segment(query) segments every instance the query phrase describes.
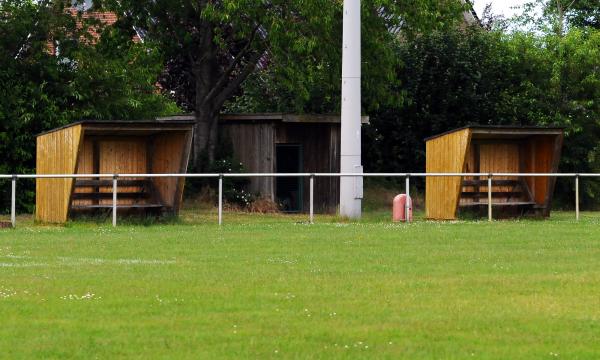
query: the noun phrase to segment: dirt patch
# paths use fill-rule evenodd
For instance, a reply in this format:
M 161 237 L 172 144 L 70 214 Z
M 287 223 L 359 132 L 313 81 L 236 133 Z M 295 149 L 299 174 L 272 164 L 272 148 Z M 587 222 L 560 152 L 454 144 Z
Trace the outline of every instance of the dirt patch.
M 270 199 L 264 198 L 259 198 L 253 202 L 247 207 L 247 211 L 254 213 L 260 213 L 264 214 L 269 213 L 279 213 L 280 211 L 278 206 L 275 202 Z

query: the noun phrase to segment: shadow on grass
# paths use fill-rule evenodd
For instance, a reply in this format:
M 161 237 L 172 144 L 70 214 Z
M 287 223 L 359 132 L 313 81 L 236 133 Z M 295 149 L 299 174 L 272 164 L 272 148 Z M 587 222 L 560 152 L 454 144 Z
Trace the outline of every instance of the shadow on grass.
M 142 226 L 147 227 L 157 225 L 181 225 L 185 223 L 180 217 L 172 214 L 166 215 L 150 215 L 128 214 L 118 216 L 117 223 L 119 225 Z M 87 224 L 100 226 L 101 225 L 110 225 L 112 222 L 112 215 L 78 215 L 69 220 L 64 226 L 67 227 L 71 227 L 75 225 L 83 225 Z

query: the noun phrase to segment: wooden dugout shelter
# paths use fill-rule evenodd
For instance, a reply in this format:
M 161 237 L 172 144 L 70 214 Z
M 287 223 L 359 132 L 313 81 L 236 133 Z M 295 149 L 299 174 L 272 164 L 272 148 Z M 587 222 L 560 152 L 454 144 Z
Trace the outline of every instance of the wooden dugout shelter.
M 555 128 L 493 126 L 467 126 L 426 139 L 426 173 L 557 173 L 563 142 L 563 128 Z M 466 177 L 426 177 L 426 215 L 427 219 L 448 220 L 456 219 L 459 208 L 470 208 L 477 209 L 488 206 L 488 178 Z M 513 215 L 532 213 L 546 217 L 550 214 L 552 200 L 556 178 L 544 177 L 512 177 L 494 177 L 492 184 L 492 205 L 501 208 L 502 214 Z
M 155 121 L 82 121 L 37 135 L 36 174 L 143 174 L 186 173 L 191 148 L 193 123 L 188 121 L 171 121 L 167 122 Z M 65 223 L 71 213 L 95 211 L 112 208 L 112 178 L 79 178 L 77 179 L 36 179 L 36 221 L 52 223 Z M 178 213 L 181 206 L 185 178 L 119 178 L 118 185 L 117 208 L 125 210 L 130 210 Z

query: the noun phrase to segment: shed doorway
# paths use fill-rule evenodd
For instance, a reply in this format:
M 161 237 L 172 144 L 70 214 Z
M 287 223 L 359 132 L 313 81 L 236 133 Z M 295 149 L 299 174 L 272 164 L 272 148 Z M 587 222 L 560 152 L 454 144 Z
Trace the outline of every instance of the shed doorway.
M 276 180 L 276 200 L 279 205 L 281 210 L 285 212 L 299 212 L 303 211 L 303 182 L 301 177 L 278 177 Z M 303 167 L 302 145 L 298 144 L 276 144 L 276 173 L 298 173 L 302 171 Z

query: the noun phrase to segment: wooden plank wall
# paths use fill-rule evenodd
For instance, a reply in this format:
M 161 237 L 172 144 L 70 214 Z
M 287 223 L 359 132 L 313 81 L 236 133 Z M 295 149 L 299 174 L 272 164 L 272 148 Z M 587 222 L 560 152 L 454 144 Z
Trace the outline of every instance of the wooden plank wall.
M 97 173 L 97 169 L 94 168 L 94 153 L 93 149 L 94 145 L 93 141 L 88 137 L 84 137 L 82 141 L 82 145 L 79 150 L 79 157 L 76 174 L 93 174 Z M 74 205 L 88 205 L 92 204 L 92 200 L 76 200 L 71 203 Z M 95 191 L 90 187 L 85 188 L 75 189 L 75 192 L 80 193 L 87 193 Z M 93 180 L 90 178 L 79 178 L 76 180 Z
M 468 151 L 464 172 L 479 172 L 483 173 L 502 172 L 521 172 L 522 142 L 514 140 L 478 140 L 473 134 Z M 488 188 L 486 184 L 478 186 L 463 186 L 462 192 L 478 191 L 487 192 Z M 493 192 L 509 192 L 514 191 L 514 186 L 496 186 L 491 187 Z M 460 202 L 461 205 L 466 205 L 480 200 L 480 198 L 466 197 L 461 197 Z M 493 202 L 508 202 L 510 198 L 514 201 L 514 196 L 499 197 L 495 196 Z M 505 177 L 494 177 L 494 180 L 517 180 L 520 178 L 507 176 Z M 487 177 L 465 177 L 466 180 L 487 180 Z M 483 195 L 482 198 L 487 198 L 487 195 Z
M 277 125 L 275 140 L 276 144 L 302 144 L 303 156 L 303 172 L 310 173 L 335 173 L 339 172 L 340 155 L 339 151 L 340 145 L 340 124 L 322 123 L 282 123 Z M 339 178 L 315 178 L 314 203 L 315 211 L 331 213 L 336 211 L 339 200 Z M 309 179 L 305 177 L 303 185 L 304 190 L 303 207 L 306 212 L 309 208 Z
M 525 156 L 524 163 L 524 172 L 541 173 L 549 173 L 557 171 L 560 158 L 560 150 L 562 146 L 562 135 L 547 135 L 543 136 L 537 136 L 526 144 L 524 152 Z M 548 217 L 556 179 L 541 177 L 528 177 L 526 180 L 532 192 L 535 201 L 538 206 L 545 207 L 544 215 Z
M 336 124 L 330 126 L 330 139 L 329 160 L 327 172 L 336 173 L 340 173 L 341 153 L 341 124 Z M 327 182 L 327 187 L 321 190 L 328 196 L 325 204 L 324 212 L 329 213 L 337 213 L 338 211 L 340 195 L 339 191 L 340 179 L 335 177 L 316 180 L 314 181 L 321 183 L 321 182 Z
M 223 132 L 231 139 L 235 157 L 244 164 L 246 172 L 265 173 L 276 172 L 275 165 L 275 147 L 276 143 L 287 144 L 301 144 L 303 149 L 303 156 L 304 172 L 339 172 L 340 151 L 340 124 L 320 123 L 278 123 L 257 121 L 252 123 L 242 123 L 230 122 L 222 124 Z M 315 212 L 335 212 L 337 208 L 339 199 L 339 180 L 335 178 L 317 178 L 315 182 Z M 250 191 L 275 200 L 275 181 L 271 178 L 252 178 L 250 184 Z M 303 206 L 306 211 L 309 207 L 309 179 L 304 180 L 304 193 Z
M 78 153 L 82 136 L 82 125 L 75 125 L 37 137 L 36 168 L 36 174 L 74 174 L 76 170 Z M 63 223 L 67 221 L 70 198 L 73 187 L 73 179 L 36 179 L 36 220 L 49 223 Z
M 104 174 L 122 174 L 147 173 L 147 155 L 147 139 L 144 137 L 133 137 L 120 137 L 106 138 L 98 137 L 99 165 L 99 173 Z M 147 202 L 146 199 L 121 199 L 116 202 L 122 205 L 136 203 L 143 204 Z M 128 192 L 140 191 L 141 187 L 119 187 L 119 191 Z M 101 205 L 112 204 L 112 199 L 100 200 Z M 100 192 L 112 192 L 112 187 L 105 187 L 100 189 Z M 120 180 L 145 180 L 142 178 L 120 178 Z
M 86 136 L 83 140 L 79 155 L 79 160 L 77 166 L 77 174 L 90 174 L 101 173 L 105 174 L 124 173 L 146 173 L 148 169 L 146 165 L 147 161 L 146 139 L 142 137 L 135 137 L 131 136 L 125 137 Z M 145 203 L 145 199 L 122 199 L 118 199 L 118 204 Z M 132 192 L 137 191 L 141 191 L 141 187 L 123 187 L 119 186 L 119 191 Z M 91 205 L 93 200 L 77 200 L 73 201 L 73 205 Z M 92 187 L 74 189 L 76 193 L 95 192 Z M 112 192 L 112 186 L 99 187 L 99 192 Z M 113 200 L 107 199 L 97 201 L 98 204 L 111 204 Z M 90 180 L 90 178 L 80 178 L 77 180 Z M 99 154 L 94 154 L 96 150 Z M 98 164 L 93 163 L 98 160 Z
M 427 141 L 426 146 L 426 172 L 431 173 L 453 173 L 464 171 L 467 152 L 470 143 L 471 135 L 471 129 L 464 129 L 439 137 Z M 460 197 L 462 182 L 462 177 L 428 177 L 426 180 L 426 216 L 428 219 L 451 220 L 456 219 L 457 208 Z
M 229 137 L 233 146 L 234 157 L 243 164 L 246 172 L 259 173 L 270 173 L 274 172 L 275 148 L 275 125 L 271 122 L 264 122 L 242 123 L 228 122 L 221 125 L 224 135 Z M 274 179 L 265 177 L 263 178 L 251 178 L 249 190 L 253 193 L 258 193 L 262 196 L 274 200 Z
M 183 132 L 172 132 L 161 134 L 156 136 L 152 147 L 153 151 L 151 163 L 152 167 L 151 171 L 156 174 L 167 173 L 183 173 L 187 172 L 187 160 L 190 149 L 188 148 L 188 136 L 192 136 L 187 131 Z M 159 194 L 163 204 L 171 208 L 177 213 L 180 209 L 185 180 L 184 178 L 153 178 L 155 188 Z M 186 166 L 181 166 L 184 161 Z
M 472 138 L 470 145 L 468 146 L 464 169 L 464 173 L 479 173 L 479 160 L 480 156 L 479 151 L 479 146 Z M 458 200 L 460 205 L 467 204 L 479 201 L 479 198 L 471 197 L 462 197 Z M 461 189 L 462 192 L 469 191 L 479 191 L 481 186 L 471 186 L 467 187 L 463 186 Z M 466 180 L 480 180 L 479 177 L 468 176 L 463 179 Z
M 516 173 L 520 172 L 520 145 L 516 142 L 507 141 L 509 142 L 487 143 L 479 144 L 480 158 L 479 168 L 481 173 L 497 173 L 501 172 L 510 173 Z M 492 186 L 492 192 L 509 192 L 514 190 L 512 186 Z M 494 177 L 493 180 L 518 180 L 518 177 Z M 496 198 L 493 202 L 507 202 L 509 198 Z M 480 191 L 488 192 L 488 186 L 481 186 Z M 476 142 L 473 139 L 472 143 Z

